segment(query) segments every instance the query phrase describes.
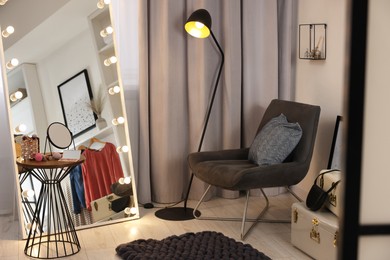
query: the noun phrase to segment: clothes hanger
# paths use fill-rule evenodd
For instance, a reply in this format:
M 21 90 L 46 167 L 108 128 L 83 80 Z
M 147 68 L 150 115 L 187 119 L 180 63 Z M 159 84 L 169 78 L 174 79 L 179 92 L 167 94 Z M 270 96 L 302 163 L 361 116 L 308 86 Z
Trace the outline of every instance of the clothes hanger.
M 88 149 L 96 150 L 100 150 L 103 149 L 106 143 L 107 142 L 102 141 L 95 137 L 93 137 L 92 139 L 91 137 L 88 147 Z
M 104 142 L 95 137 L 93 137 L 92 139 L 91 137 L 88 147 L 84 145 L 81 145 L 76 149 L 81 150 L 88 150 L 86 149 L 100 150 L 102 148 L 103 148 L 106 143 L 107 142 Z M 97 147 L 97 146 L 101 148 L 100 149 L 97 149 L 93 147 Z M 93 145 L 97 143 L 99 145 Z
M 96 143 L 106 144 L 106 142 L 102 141 L 95 137 L 93 137 L 90 139 L 89 146 L 88 146 L 89 148 L 92 144 L 98 142 Z
M 80 150 L 85 150 L 89 148 L 84 145 L 80 145 L 80 147 L 79 145 L 77 149 Z

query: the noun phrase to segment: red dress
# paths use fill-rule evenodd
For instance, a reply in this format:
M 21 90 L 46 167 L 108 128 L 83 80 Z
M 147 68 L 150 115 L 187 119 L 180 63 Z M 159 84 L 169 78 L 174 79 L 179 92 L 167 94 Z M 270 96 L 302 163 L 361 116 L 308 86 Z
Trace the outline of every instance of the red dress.
M 110 189 L 110 185 L 118 181 L 120 177 L 124 177 L 119 156 L 114 145 L 107 142 L 101 151 L 86 149 L 83 153 L 86 159 L 82 166 L 82 171 L 84 183 L 85 200 L 86 204 L 88 210 L 91 210 L 91 201 L 95 200 L 112 193 Z

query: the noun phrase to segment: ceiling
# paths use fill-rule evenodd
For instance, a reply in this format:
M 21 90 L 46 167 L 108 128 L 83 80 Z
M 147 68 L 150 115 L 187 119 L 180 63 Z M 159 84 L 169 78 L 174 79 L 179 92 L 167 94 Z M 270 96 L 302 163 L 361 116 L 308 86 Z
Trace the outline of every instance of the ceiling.
M 32 63 L 57 49 L 65 43 L 83 31 L 88 30 L 88 21 L 87 17 L 96 9 L 96 0 L 9 0 L 4 6 L 0 6 L 0 25 L 2 29 L 11 24 L 15 29 L 15 33 L 7 38 L 3 39 L 3 44 L 5 52 L 6 60 L 14 57 L 18 58 L 20 63 L 28 62 Z
M 2 29 L 10 25 L 14 26 L 15 32 L 12 36 L 7 38 L 3 40 L 4 49 L 6 49 L 17 41 L 45 20 L 50 16 L 70 0 L 35 0 L 31 1 L 21 0 L 9 0 L 6 4 L 0 7 L 0 25 Z

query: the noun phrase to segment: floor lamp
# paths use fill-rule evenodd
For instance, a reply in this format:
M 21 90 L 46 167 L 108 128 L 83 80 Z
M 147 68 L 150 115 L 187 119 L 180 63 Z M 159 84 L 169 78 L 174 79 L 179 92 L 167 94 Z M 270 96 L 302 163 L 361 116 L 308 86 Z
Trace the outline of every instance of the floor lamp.
M 203 128 L 199 145 L 197 151 L 200 152 L 201 150 L 211 111 L 214 101 L 220 77 L 224 63 L 224 54 L 221 47 L 215 37 L 211 29 L 211 17 L 208 11 L 204 9 L 199 9 L 194 12 L 191 15 L 188 19 L 185 25 L 185 29 L 188 33 L 194 37 L 199 38 L 206 38 L 211 35 L 221 55 L 221 62 L 218 73 L 216 81 L 213 89 L 212 94 L 208 108 L 206 112 L 205 123 Z M 187 208 L 187 203 L 194 175 L 192 172 L 184 203 L 184 207 L 169 207 L 156 211 L 155 215 L 159 218 L 167 220 L 188 220 L 194 218 L 192 208 Z M 200 216 L 200 212 L 198 210 L 195 214 Z

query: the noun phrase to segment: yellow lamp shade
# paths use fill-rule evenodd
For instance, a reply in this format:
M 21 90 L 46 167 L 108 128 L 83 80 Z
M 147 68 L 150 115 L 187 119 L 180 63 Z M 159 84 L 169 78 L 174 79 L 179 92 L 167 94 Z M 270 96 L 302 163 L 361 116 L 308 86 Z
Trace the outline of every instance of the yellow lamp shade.
M 194 37 L 199 38 L 205 38 L 209 36 L 210 35 L 211 23 L 211 17 L 207 10 L 203 9 L 199 9 L 194 12 L 191 15 L 188 19 L 185 25 L 185 29 L 188 33 Z
M 195 22 L 194 21 L 190 22 L 187 22 L 185 25 L 185 29 L 187 32 L 188 33 L 194 37 L 199 38 L 207 38 L 210 34 L 210 30 L 203 24 L 199 22 Z

